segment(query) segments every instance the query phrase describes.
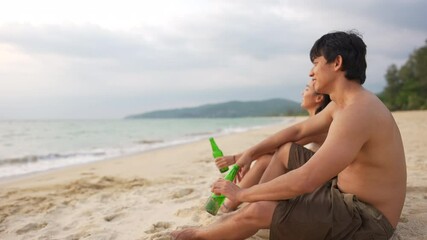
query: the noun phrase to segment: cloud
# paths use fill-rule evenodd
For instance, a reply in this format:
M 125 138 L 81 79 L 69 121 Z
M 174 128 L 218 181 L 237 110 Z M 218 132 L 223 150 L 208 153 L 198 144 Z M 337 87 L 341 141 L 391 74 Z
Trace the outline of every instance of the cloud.
M 425 31 L 427 28 L 427 21 L 425 21 L 425 12 L 427 9 L 427 2 L 422 0 L 411 0 L 407 1 L 399 0 L 381 0 L 377 1 L 367 1 L 359 7 L 352 8 L 351 11 L 355 15 L 362 16 L 370 21 L 379 23 L 379 24 L 390 27 L 408 30 L 419 31 Z
M 97 87 L 108 86 L 130 88 L 137 86 L 141 88 L 162 88 L 166 85 L 179 87 L 185 85 L 203 88 L 218 86 L 233 86 L 255 82 L 259 84 L 268 84 L 269 78 L 263 79 L 262 83 L 257 80 L 258 64 L 265 66 L 263 70 L 273 70 L 278 59 L 284 60 L 281 51 L 287 51 L 290 56 L 292 52 L 297 53 L 297 47 L 288 44 L 287 48 L 279 49 L 281 39 L 272 40 L 260 37 L 273 34 L 274 28 L 253 30 L 251 26 L 242 28 L 232 36 L 230 27 L 220 27 L 218 31 L 205 31 L 206 35 L 211 35 L 211 38 L 199 41 L 192 36 L 203 32 L 200 26 L 191 26 L 183 30 L 187 38 L 168 35 L 163 32 L 150 32 L 152 38 L 156 38 L 155 42 L 147 40 L 144 30 L 136 33 L 122 32 L 112 32 L 96 26 L 54 26 L 10 25 L 0 29 L 0 42 L 12 45 L 25 55 L 42 60 L 52 66 L 51 73 L 58 70 L 63 83 L 68 82 L 71 86 L 83 81 L 86 86 L 93 82 Z M 242 19 L 242 23 L 254 20 Z M 265 24 L 274 23 L 274 18 Z M 245 75 L 252 76 L 249 80 Z M 259 73 L 263 76 L 270 74 Z
M 69 109 L 86 109 L 85 101 L 101 110 L 96 113 L 89 110 L 75 115 L 88 117 L 105 116 L 122 116 L 125 111 L 134 112 L 148 110 L 231 100 L 279 97 L 288 97 L 298 102 L 300 93 L 299 88 L 305 85 L 311 65 L 308 54 L 313 42 L 325 33 L 335 30 L 358 29 L 363 35 L 368 47 L 368 79 L 365 87 L 378 93 L 385 84 L 384 75 L 388 66 L 394 63 L 402 64 L 416 47 L 423 44 L 427 35 L 427 23 L 424 16 L 427 9 L 425 1 L 412 0 L 408 1 L 373 1 L 363 0 L 351 3 L 336 0 L 299 2 L 272 0 L 200 1 L 164 1 L 154 3 L 129 1 L 126 10 L 113 11 L 115 21 L 107 21 L 107 16 L 118 6 L 107 4 L 106 9 L 96 13 L 86 10 L 82 12 L 82 20 L 76 17 L 80 2 L 73 3 L 73 14 L 58 12 L 31 24 L 26 17 L 23 21 L 12 21 L 14 14 L 7 14 L 8 22 L 0 22 L 0 77 L 4 83 L 0 89 L 0 101 L 18 105 L 23 101 L 38 108 L 45 106 L 44 116 L 65 115 L 59 110 L 61 105 Z M 8 107 L 10 115 L 15 116 L 18 108 Z M 48 101 L 56 101 L 58 108 L 49 105 Z M 42 9 L 38 8 L 36 16 L 42 15 Z M 63 19 L 56 21 L 48 20 L 60 18 L 63 14 Z M 49 115 L 49 109 L 57 109 Z M 87 7 L 93 10 L 96 4 Z

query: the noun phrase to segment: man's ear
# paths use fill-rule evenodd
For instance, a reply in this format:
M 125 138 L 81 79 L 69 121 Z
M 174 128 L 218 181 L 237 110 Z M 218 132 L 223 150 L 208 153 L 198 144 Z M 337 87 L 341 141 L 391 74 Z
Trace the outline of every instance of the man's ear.
M 340 55 L 339 55 L 335 58 L 334 65 L 334 69 L 337 70 L 341 70 L 343 62 L 342 56 Z

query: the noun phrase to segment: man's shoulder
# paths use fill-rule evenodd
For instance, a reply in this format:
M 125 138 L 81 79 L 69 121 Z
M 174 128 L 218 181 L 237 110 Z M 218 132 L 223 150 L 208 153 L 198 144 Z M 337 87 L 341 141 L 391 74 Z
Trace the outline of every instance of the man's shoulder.
M 381 121 L 378 119 L 383 119 L 389 112 L 388 110 L 376 96 L 373 96 L 369 93 L 361 95 L 354 101 L 350 104 L 343 107 L 335 107 L 333 110 L 333 121 L 343 127 L 349 127 L 353 129 L 358 129 L 361 131 L 371 131 L 372 123 Z
M 359 119 L 365 117 L 375 117 L 379 113 L 390 113 L 386 106 L 383 103 L 376 95 L 366 90 L 365 90 L 358 95 L 357 96 L 352 103 L 342 109 L 342 113 L 347 114 L 353 115 L 357 115 Z

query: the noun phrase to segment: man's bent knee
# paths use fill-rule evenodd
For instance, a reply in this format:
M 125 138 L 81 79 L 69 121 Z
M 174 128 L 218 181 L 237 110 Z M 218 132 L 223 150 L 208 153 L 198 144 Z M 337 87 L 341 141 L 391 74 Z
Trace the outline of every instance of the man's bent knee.
M 277 202 L 271 201 L 262 201 L 258 202 L 250 203 L 239 212 L 239 217 L 238 221 L 244 221 L 248 224 L 258 228 L 258 229 L 269 228 L 274 211 L 277 204 Z

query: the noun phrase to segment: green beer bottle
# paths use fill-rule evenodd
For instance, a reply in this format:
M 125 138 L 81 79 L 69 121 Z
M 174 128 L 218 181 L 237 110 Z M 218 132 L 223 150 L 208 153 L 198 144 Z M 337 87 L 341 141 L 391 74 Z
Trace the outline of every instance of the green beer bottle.
M 212 137 L 210 138 L 209 138 L 212 150 L 212 152 L 214 159 L 224 156 L 222 152 L 217 145 L 213 137 Z M 229 169 L 227 165 L 226 167 L 219 169 L 221 173 L 227 172 Z
M 213 194 L 209 197 L 208 201 L 205 206 L 205 210 L 209 213 L 215 216 L 222 205 L 226 197 L 223 195 L 216 195 L 215 193 L 211 193 Z M 239 170 L 239 166 L 236 164 L 234 165 L 233 165 L 231 169 L 224 178 L 225 180 L 229 181 L 233 181 L 235 178 Z

